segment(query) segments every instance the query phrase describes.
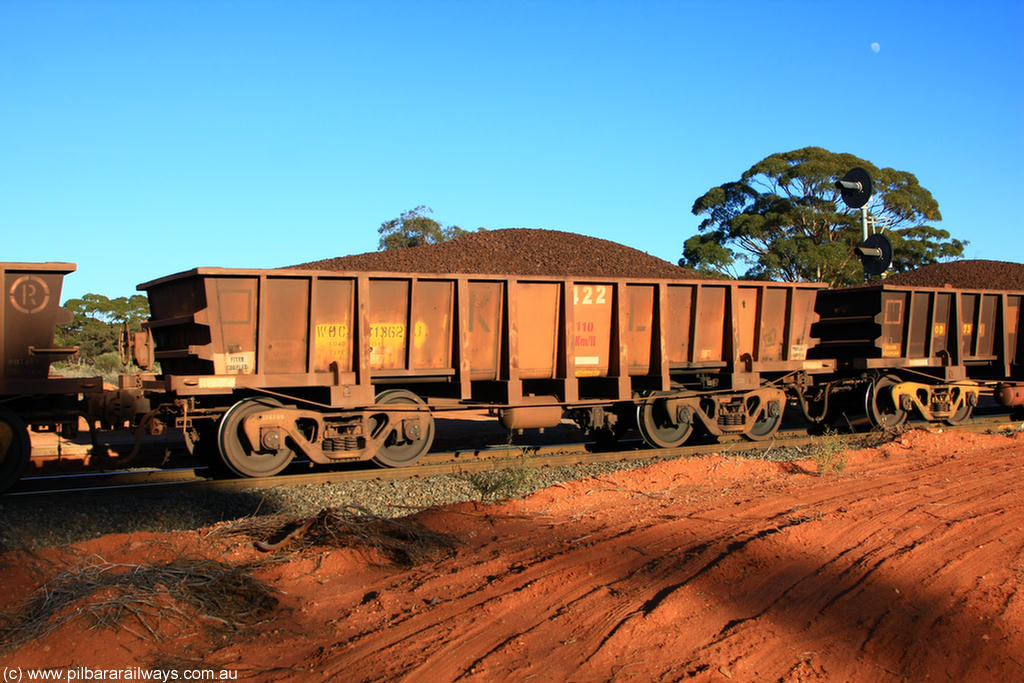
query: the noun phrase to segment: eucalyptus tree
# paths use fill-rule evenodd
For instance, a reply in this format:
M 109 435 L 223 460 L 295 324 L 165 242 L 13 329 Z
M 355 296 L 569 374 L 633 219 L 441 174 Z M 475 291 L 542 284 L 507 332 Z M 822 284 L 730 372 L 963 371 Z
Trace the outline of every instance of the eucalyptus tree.
M 400 217 L 383 222 L 378 230 L 380 236 L 378 249 L 383 250 L 442 243 L 468 232 L 456 226 L 444 226 L 426 214 L 432 213 L 432 209 L 424 205 L 420 205 L 408 211 L 403 212 Z
M 712 188 L 694 202 L 692 213 L 704 217 L 696 234 L 686 240 L 680 265 L 704 272 L 749 278 L 791 281 L 824 281 L 836 286 L 863 281 L 862 267 L 853 249 L 862 242 L 861 211 L 847 208 L 834 182 L 855 166 L 866 169 L 873 180 L 874 192 L 866 208 L 872 221 L 891 239 L 894 253 L 893 270 L 901 271 L 960 257 L 967 242 L 951 238 L 950 233 L 931 224 L 941 220 L 938 203 L 912 173 L 879 167 L 852 154 L 834 153 L 816 146 L 767 156 L 743 173 L 739 179 Z

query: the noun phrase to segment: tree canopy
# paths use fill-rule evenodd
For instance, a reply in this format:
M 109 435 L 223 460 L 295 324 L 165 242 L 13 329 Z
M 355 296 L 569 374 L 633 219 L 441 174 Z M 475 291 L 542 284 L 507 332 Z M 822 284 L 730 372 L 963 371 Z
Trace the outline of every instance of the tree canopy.
M 824 281 L 836 286 L 863 282 L 862 266 L 853 249 L 862 242 L 861 211 L 846 207 L 834 183 L 854 166 L 866 169 L 873 180 L 873 194 L 867 206 L 869 214 L 893 244 L 893 271 L 903 271 L 959 257 L 968 242 L 950 238 L 950 233 L 929 223 L 942 220 L 937 202 L 912 173 L 879 167 L 851 154 L 834 153 L 815 146 L 767 156 L 742 174 L 740 179 L 714 187 L 694 202 L 692 214 L 705 216 L 697 234 L 687 239 L 679 265 L 705 272 L 760 279 L 792 281 Z
M 79 298 L 67 300 L 63 306 L 73 314 L 73 320 L 57 329 L 57 343 L 62 346 L 78 345 L 79 351 L 75 363 L 103 364 L 103 370 L 117 371 L 121 369 L 121 357 L 125 350 L 120 348 L 119 341 L 126 326 L 129 332 L 141 330 L 141 322 L 150 317 L 147 297 L 140 294 L 112 299 L 100 294 L 88 293 Z
M 378 230 L 380 236 L 379 249 L 383 250 L 442 243 L 468 232 L 456 226 L 444 227 L 437 221 L 424 214 L 433 213 L 430 207 L 421 205 L 402 213 L 400 217 L 383 222 Z

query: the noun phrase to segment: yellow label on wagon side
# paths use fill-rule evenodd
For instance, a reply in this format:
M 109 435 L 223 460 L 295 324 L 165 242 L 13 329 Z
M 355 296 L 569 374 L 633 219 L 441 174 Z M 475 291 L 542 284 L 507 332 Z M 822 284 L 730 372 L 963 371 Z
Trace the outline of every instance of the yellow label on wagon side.
M 406 326 L 402 323 L 377 323 L 370 325 L 369 333 L 370 351 L 370 368 L 375 369 L 397 369 L 405 366 L 405 352 Z
M 901 347 L 899 343 L 890 343 L 886 344 L 883 344 L 882 351 L 882 356 L 887 358 L 894 357 L 899 357 L 900 353 Z
M 379 323 L 370 325 L 370 340 L 371 344 L 379 343 L 383 344 L 387 344 L 396 340 L 400 341 L 404 339 L 406 326 L 401 323 Z
M 314 366 L 318 368 L 327 368 L 334 361 L 339 361 L 344 369 L 348 367 L 346 362 L 349 352 L 349 328 L 347 324 L 341 323 L 326 323 L 316 325 L 315 330 L 314 357 Z
M 416 349 L 421 349 L 424 345 L 427 339 L 428 329 L 427 324 L 423 321 L 417 321 L 414 325 L 414 344 Z

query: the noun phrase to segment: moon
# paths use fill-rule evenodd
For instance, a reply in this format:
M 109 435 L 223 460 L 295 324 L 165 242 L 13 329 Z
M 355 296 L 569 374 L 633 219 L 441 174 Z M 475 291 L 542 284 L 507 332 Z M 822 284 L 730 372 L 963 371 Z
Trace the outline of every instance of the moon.
M 871 49 L 874 53 L 879 53 L 881 48 L 880 43 L 876 42 L 874 42 L 870 45 Z

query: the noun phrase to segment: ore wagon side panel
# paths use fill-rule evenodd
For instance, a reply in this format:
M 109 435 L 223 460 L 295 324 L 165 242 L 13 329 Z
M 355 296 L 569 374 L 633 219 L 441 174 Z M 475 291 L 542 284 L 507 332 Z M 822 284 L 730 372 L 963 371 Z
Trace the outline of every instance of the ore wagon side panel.
M 759 327 L 759 360 L 766 362 L 780 361 L 786 358 L 785 349 L 787 341 L 785 331 L 785 326 L 779 326 L 777 321 L 785 321 L 788 299 L 786 290 L 778 288 L 768 288 L 763 291 L 761 303 L 761 319 Z
M 1022 303 L 1024 303 L 1024 294 L 1012 294 L 1007 296 L 1006 305 L 1007 328 L 1006 333 L 1006 348 L 1010 351 L 1007 355 L 1007 367 L 1011 370 L 1006 374 L 1015 378 L 1024 378 L 1024 320 L 1021 315 Z
M 555 375 L 560 311 L 560 284 L 553 282 L 517 282 L 514 286 L 514 295 L 510 297 L 510 305 L 515 306 L 514 325 L 510 330 L 511 367 L 519 379 L 553 379 Z
M 727 316 L 726 308 L 729 286 L 709 285 L 702 285 L 697 287 L 697 302 L 694 314 L 695 319 L 694 330 L 694 356 L 690 361 L 691 366 L 703 365 L 709 367 L 724 366 L 725 335 L 727 322 L 731 322 L 731 316 Z
M 257 310 L 257 278 L 214 278 L 208 282 L 209 314 L 214 324 L 209 327 L 213 332 L 210 347 L 201 351 L 202 357 L 213 361 L 214 374 L 254 374 L 256 370 Z
M 412 302 L 412 348 L 410 356 L 410 369 L 417 372 L 440 373 L 454 373 L 452 338 L 452 323 L 455 282 L 449 281 L 417 280 L 415 284 Z
M 584 399 L 629 400 L 638 392 L 669 389 L 673 381 L 691 382 L 696 374 L 719 377 L 715 386 L 722 389 L 754 387 L 763 373 L 782 373 L 805 369 L 816 285 L 753 282 L 520 277 L 516 276 L 333 272 L 203 268 L 139 285 L 149 293 L 157 358 L 164 362 L 165 384 L 182 393 L 224 393 L 243 388 L 319 387 L 321 401 L 339 407 L 370 401 L 380 385 L 402 386 L 428 397 L 515 404 L 532 394 L 568 403 Z
M 572 341 L 576 377 L 604 377 L 608 375 L 613 349 L 613 305 L 617 302 L 618 292 L 615 283 L 576 282 L 572 284 L 574 329 Z
M 310 291 L 311 281 L 307 279 L 279 278 L 267 278 L 262 299 L 263 307 L 261 314 L 263 328 L 259 337 L 262 341 L 260 372 L 267 374 L 302 373 L 307 372 Z
M 498 380 L 502 346 L 502 331 L 504 324 L 504 313 L 505 283 L 493 281 L 470 281 L 460 287 L 468 290 L 468 295 L 459 299 L 465 304 L 460 306 L 460 329 L 462 355 L 466 358 L 466 364 L 462 368 L 464 372 L 468 372 L 470 380 Z
M 58 347 L 54 345 L 56 326 L 71 322 L 74 316 L 60 305 L 63 278 L 75 270 L 75 264 L 54 262 L 40 263 L 0 262 L 0 418 L 0 492 L 4 492 L 17 482 L 30 463 L 32 450 L 31 429 L 44 427 L 53 431 L 63 430 L 67 433 L 78 429 L 80 417 L 89 397 L 99 395 L 103 386 L 102 377 L 76 378 L 50 376 L 50 363 L 75 354 L 78 347 Z
M 660 354 L 660 344 L 654 345 L 656 329 L 655 308 L 657 285 L 626 284 L 625 320 L 623 342 L 628 373 L 632 376 L 657 375 L 661 370 L 651 362 Z
M 407 327 L 411 281 L 407 279 L 371 279 L 369 285 L 369 364 L 371 370 L 406 370 Z
M 669 284 L 664 291 L 665 302 L 668 318 L 663 325 L 664 345 L 667 359 L 671 367 L 681 367 L 689 363 L 692 358 L 694 331 L 694 321 L 693 310 L 696 299 L 697 285 L 683 285 Z
M 312 358 L 312 372 L 325 374 L 331 372 L 332 364 L 341 371 L 348 372 L 353 371 L 353 353 L 355 346 L 353 342 L 355 289 L 355 281 L 351 279 L 333 278 L 320 278 L 312 280 L 313 292 L 312 296 L 313 308 L 312 337 L 313 341 Z

